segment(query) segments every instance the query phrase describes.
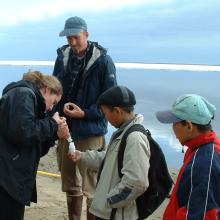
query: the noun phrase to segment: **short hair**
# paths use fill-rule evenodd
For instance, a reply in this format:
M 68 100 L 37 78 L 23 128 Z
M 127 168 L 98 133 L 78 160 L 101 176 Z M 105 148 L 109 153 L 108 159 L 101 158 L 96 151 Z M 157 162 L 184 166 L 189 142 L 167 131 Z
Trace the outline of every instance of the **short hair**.
M 50 89 L 51 93 L 57 95 L 62 95 L 63 93 L 62 85 L 61 84 L 59 80 L 55 76 L 49 75 L 44 74 L 39 71 L 30 71 L 24 74 L 22 79 L 28 81 L 32 83 L 39 89 L 47 88 Z
M 193 123 L 192 124 L 196 126 L 198 128 L 199 132 L 205 132 L 213 130 L 212 129 L 212 127 L 211 122 L 208 124 L 204 125 Z M 184 125 L 186 125 L 187 121 L 185 120 L 184 120 L 180 122 Z
M 109 109 L 111 110 L 109 111 L 113 111 L 115 107 L 119 107 L 125 111 L 125 112 L 129 113 L 134 112 L 134 106 L 114 106 L 106 104 L 100 104 L 105 106 Z

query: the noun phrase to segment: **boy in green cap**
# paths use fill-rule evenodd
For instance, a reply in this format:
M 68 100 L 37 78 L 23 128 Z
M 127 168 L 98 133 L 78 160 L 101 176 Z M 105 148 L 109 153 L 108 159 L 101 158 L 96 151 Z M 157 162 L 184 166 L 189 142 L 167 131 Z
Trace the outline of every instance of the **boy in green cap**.
M 164 213 L 163 220 L 220 220 L 220 140 L 212 129 L 211 120 L 214 119 L 214 115 L 216 108 L 204 98 L 198 95 L 192 94 L 188 94 L 177 98 L 173 105 L 171 110 L 159 112 L 156 113 L 156 116 L 159 121 L 163 123 L 172 123 L 175 135 L 182 145 L 188 147 L 185 156 L 184 161 L 179 173 L 176 184 L 171 195 L 170 201 Z

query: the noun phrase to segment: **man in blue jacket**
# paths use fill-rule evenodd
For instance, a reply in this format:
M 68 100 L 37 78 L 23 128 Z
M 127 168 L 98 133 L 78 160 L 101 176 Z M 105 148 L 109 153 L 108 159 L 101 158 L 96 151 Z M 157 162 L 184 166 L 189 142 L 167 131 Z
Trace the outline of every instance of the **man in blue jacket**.
M 74 16 L 66 20 L 64 30 L 60 32 L 59 36 L 66 36 L 68 44 L 63 46 L 56 51 L 58 55 L 56 60 L 53 74 L 58 77 L 62 84 L 64 92 L 61 100 L 59 104 L 59 111 L 61 115 L 65 115 L 76 149 L 83 151 L 90 149 L 104 148 L 105 144 L 104 136 L 107 131 L 107 121 L 97 105 L 96 102 L 100 94 L 111 87 L 116 85 L 116 72 L 114 64 L 111 58 L 107 53 L 106 49 L 95 42 L 88 41 L 88 34 L 86 22 L 82 18 Z M 67 156 L 69 143 L 61 139 L 58 144 L 57 153 L 58 165 L 61 172 L 62 182 L 62 190 L 66 192 L 69 218 L 71 220 L 80 220 L 82 207 L 83 195 L 87 196 L 87 219 L 94 219 L 94 216 L 89 213 L 88 210 L 91 204 L 96 183 L 96 172 L 90 169 L 85 167 L 81 164 L 75 165 Z

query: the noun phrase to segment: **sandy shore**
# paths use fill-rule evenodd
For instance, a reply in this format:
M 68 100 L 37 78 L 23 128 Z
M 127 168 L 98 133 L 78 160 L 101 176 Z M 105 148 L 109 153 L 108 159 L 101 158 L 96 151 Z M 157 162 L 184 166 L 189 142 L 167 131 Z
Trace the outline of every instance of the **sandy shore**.
M 65 193 L 61 192 L 61 187 L 60 178 L 55 177 L 51 177 L 40 175 L 37 176 L 38 200 L 37 204 L 32 203 L 31 206 L 26 208 L 25 215 L 25 220 L 68 220 L 67 213 L 66 201 L 65 197 Z M 40 162 L 39 169 L 45 171 L 53 173 L 59 174 L 57 167 L 55 152 L 55 149 L 52 148 L 49 153 L 49 154 L 42 158 Z M 147 219 L 150 220 L 157 220 L 162 219 L 162 215 L 166 206 L 167 202 L 166 200 L 154 214 Z M 86 207 L 84 204 L 83 208 L 81 220 L 86 220 Z M 174 180 L 176 179 L 176 171 L 172 169 L 171 173 Z

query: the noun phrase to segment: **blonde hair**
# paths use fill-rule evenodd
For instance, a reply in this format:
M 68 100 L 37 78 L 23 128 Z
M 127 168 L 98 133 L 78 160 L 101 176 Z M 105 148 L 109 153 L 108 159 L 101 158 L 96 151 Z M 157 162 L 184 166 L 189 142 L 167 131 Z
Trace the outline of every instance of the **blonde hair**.
M 47 88 L 50 89 L 51 93 L 57 95 L 62 95 L 63 93 L 63 91 L 62 86 L 60 82 L 55 76 L 49 75 L 44 74 L 39 71 L 30 71 L 24 74 L 22 79 L 27 81 L 31 82 L 39 89 Z

